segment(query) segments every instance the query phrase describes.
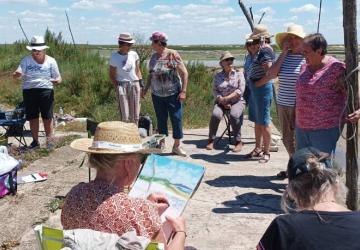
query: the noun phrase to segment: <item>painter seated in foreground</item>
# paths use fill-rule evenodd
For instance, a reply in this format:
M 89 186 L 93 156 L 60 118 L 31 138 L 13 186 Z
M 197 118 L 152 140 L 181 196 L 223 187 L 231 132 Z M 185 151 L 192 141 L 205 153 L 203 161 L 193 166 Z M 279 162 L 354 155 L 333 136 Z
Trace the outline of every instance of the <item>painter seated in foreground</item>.
M 168 202 L 166 198 L 159 194 L 151 194 L 147 200 L 139 198 L 131 198 L 123 191 L 134 182 L 140 170 L 145 153 L 150 153 L 150 150 L 139 149 L 138 145 L 141 144 L 140 138 L 136 124 L 114 121 L 100 123 L 97 127 L 95 134 L 94 139 L 81 138 L 76 140 L 71 143 L 72 148 L 89 153 L 89 164 L 96 169 L 96 178 L 88 183 L 81 183 L 72 188 L 68 194 L 64 204 L 61 216 L 61 221 L 64 229 L 71 229 L 84 228 L 102 232 L 115 233 L 120 236 L 129 231 L 135 230 L 138 236 L 143 236 L 155 241 L 165 242 L 160 215 L 165 211 L 168 206 Z M 185 223 L 183 218 L 167 218 L 174 231 L 178 231 L 183 233 L 176 233 L 172 241 L 168 246 L 168 249 L 183 249 L 185 240 Z M 119 147 L 114 147 L 114 145 L 119 145 Z
M 342 203 L 344 199 L 345 187 L 341 181 L 338 170 L 326 156 L 327 155 L 314 148 L 308 147 L 298 151 L 290 158 L 287 171 L 288 171 L 289 183 L 283 195 L 282 202 L 283 209 L 286 211 L 294 201 L 296 212 L 278 216 L 272 222 L 261 239 L 256 250 L 267 250 L 274 249 L 278 250 L 287 249 L 300 250 L 315 249 L 339 249 L 344 250 L 359 249 L 360 243 L 360 231 L 357 229 L 360 224 L 360 213 L 348 210 Z

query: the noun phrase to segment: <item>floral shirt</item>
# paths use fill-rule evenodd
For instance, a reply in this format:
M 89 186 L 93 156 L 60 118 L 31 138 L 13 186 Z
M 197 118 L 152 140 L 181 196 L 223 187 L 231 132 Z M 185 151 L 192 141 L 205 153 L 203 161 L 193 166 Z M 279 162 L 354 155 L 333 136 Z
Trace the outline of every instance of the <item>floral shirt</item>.
M 151 238 L 161 229 L 161 222 L 155 206 L 149 201 L 138 198 L 130 198 L 124 193 L 119 191 L 117 187 L 100 181 L 95 180 L 88 183 L 81 183 L 71 189 L 67 196 L 62 210 L 61 221 L 64 229 L 74 229 L 81 228 L 90 229 L 103 232 L 114 233 L 121 235 L 133 229 L 137 231 L 137 235 Z
M 243 99 L 243 95 L 245 88 L 245 79 L 243 73 L 239 71 L 232 69 L 232 70 L 229 75 L 229 77 L 227 77 L 224 71 L 222 71 L 216 74 L 214 80 L 213 85 L 213 89 L 214 97 L 216 98 L 221 96 L 224 97 L 229 95 L 236 91 L 240 97 L 236 100 L 232 100 L 232 104 L 238 101 L 239 99 Z
M 160 56 L 156 53 L 153 54 L 149 62 L 150 77 L 152 94 L 157 95 L 155 96 L 165 97 L 177 94 L 180 92 L 182 83 L 179 75 L 177 71 L 177 67 L 182 61 L 180 56 L 175 50 L 168 49 L 167 48 L 162 56 Z
M 296 86 L 296 125 L 298 128 L 311 130 L 320 129 L 326 129 L 338 127 L 346 103 L 346 95 L 345 86 L 341 89 L 335 89 L 338 81 L 345 72 L 345 64 L 333 57 L 329 57 L 329 59 L 325 66 L 314 73 L 310 71 L 307 64 L 302 65 L 299 77 Z

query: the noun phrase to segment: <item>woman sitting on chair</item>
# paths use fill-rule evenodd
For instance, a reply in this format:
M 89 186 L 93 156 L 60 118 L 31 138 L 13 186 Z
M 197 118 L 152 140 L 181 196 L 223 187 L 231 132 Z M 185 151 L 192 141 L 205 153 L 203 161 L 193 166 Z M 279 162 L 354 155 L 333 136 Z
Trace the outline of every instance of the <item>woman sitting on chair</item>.
M 143 236 L 156 241 L 165 242 L 160 215 L 168 208 L 169 204 L 167 200 L 163 195 L 157 194 L 150 194 L 147 200 L 139 198 L 135 198 L 129 197 L 125 191 L 135 180 L 140 170 L 142 161 L 145 153 L 150 153 L 149 150 L 145 151 L 142 147 L 137 125 L 133 123 L 127 123 L 116 121 L 104 122 L 98 125 L 95 133 L 94 140 L 85 138 L 75 140 L 71 143 L 71 147 L 78 150 L 90 153 L 89 158 L 90 166 L 95 168 L 97 172 L 94 180 L 87 183 L 81 183 L 72 188 L 68 194 L 63 207 L 61 217 L 61 221 L 64 229 L 75 229 L 82 228 L 121 235 L 131 230 L 135 230 L 138 236 Z M 171 242 L 168 249 L 183 249 L 186 235 L 184 221 L 181 217 L 176 219 L 167 218 L 175 233 L 175 237 Z
M 213 83 L 213 90 L 215 98 L 215 103 L 209 126 L 209 136 L 208 143 L 206 147 L 207 150 L 212 150 L 214 146 L 214 142 L 219 124 L 225 111 L 228 110 L 230 114 L 230 122 L 235 136 L 236 142 L 233 151 L 238 153 L 242 148 L 241 135 L 242 115 L 245 105 L 243 95 L 245 88 L 245 80 L 242 72 L 237 71 L 233 67 L 234 56 L 229 52 L 225 51 L 220 58 L 220 66 L 222 67 L 222 71 L 216 74 Z

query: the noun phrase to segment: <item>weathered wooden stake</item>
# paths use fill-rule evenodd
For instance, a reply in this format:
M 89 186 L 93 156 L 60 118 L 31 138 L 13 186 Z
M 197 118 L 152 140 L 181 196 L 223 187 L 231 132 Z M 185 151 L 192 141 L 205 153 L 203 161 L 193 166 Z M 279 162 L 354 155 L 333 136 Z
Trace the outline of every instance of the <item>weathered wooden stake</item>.
M 250 26 L 252 32 L 253 31 L 254 25 L 253 21 L 245 5 L 242 0 L 238 0 L 238 2 Z
M 347 138 L 349 138 L 355 133 L 352 139 L 347 141 L 346 154 L 346 185 L 348 189 L 347 199 L 346 202 L 349 209 L 354 210 L 358 210 L 358 166 L 357 162 L 358 150 L 357 152 L 358 144 L 358 134 L 357 132 L 358 126 L 347 122 Z M 346 69 L 347 75 L 358 66 L 358 53 L 357 30 L 357 15 L 356 0 L 343 0 L 343 17 L 344 39 L 346 62 Z M 358 97 L 358 72 L 356 71 L 347 79 L 353 90 L 349 92 L 348 111 L 350 114 L 359 108 Z
M 71 28 L 68 16 L 67 11 L 65 11 L 66 16 L 69 30 L 71 35 L 74 46 L 76 44 L 74 38 Z

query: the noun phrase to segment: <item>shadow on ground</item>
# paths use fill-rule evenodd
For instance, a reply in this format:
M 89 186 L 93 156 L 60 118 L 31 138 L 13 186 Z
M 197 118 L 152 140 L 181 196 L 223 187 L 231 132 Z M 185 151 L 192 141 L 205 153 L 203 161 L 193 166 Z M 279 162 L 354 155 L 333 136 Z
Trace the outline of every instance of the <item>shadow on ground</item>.
M 206 150 L 205 149 L 205 148 L 208 142 L 208 139 L 201 139 L 197 140 L 186 140 L 182 141 L 182 143 L 191 145 L 195 145 L 198 148 Z M 218 141 L 218 138 L 216 138 L 214 148 L 217 150 L 222 150 L 228 148 L 229 144 L 229 142 L 228 137 L 223 137 L 222 139 Z M 254 138 L 243 138 L 244 141 L 243 142 L 244 145 L 249 144 L 255 144 Z M 234 145 L 234 141 L 233 142 L 232 140 L 231 145 Z M 204 135 L 200 135 L 198 136 L 202 136 Z
M 263 213 L 280 214 L 282 211 L 280 206 L 281 196 L 286 186 L 284 183 L 275 183 L 271 181 L 280 181 L 274 176 L 257 176 L 248 175 L 244 176 L 221 176 L 215 179 L 211 180 L 205 181 L 205 183 L 211 186 L 218 187 L 222 187 L 226 188 L 231 187 L 252 188 L 259 189 L 270 189 L 280 194 L 257 194 L 253 192 L 242 194 L 235 197 L 235 200 L 226 201 L 222 203 L 225 207 L 218 208 L 214 208 L 212 211 L 215 213 Z
M 280 195 L 268 194 L 257 194 L 253 192 L 249 192 L 251 193 L 246 193 L 235 197 L 236 200 L 232 200 L 223 202 L 224 207 L 211 209 L 215 213 L 220 213 L 224 214 L 229 213 L 251 213 L 274 214 L 281 214 L 282 212 L 280 205 L 281 197 Z
M 281 181 L 275 176 L 261 176 L 245 175 L 243 176 L 221 176 L 215 179 L 205 181 L 205 183 L 211 186 L 218 187 L 238 187 L 247 188 L 266 189 L 270 189 L 278 193 L 283 193 L 287 185 L 283 183 L 275 183 L 271 181 Z
M 239 154 L 235 153 L 227 154 L 232 151 L 231 150 L 230 148 L 226 148 L 223 150 L 219 151 L 219 153 L 214 155 L 206 154 L 206 151 L 202 154 L 191 154 L 190 157 L 194 159 L 198 159 L 217 164 L 230 164 L 230 162 L 243 161 L 258 161 L 258 159 L 250 159 L 246 157 L 246 154 Z

